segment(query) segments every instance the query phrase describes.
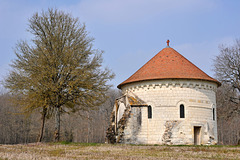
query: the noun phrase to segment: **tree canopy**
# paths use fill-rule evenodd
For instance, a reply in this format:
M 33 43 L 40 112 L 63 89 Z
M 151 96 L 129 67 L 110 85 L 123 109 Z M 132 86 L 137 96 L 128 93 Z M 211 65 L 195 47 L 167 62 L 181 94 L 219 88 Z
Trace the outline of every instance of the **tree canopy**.
M 93 49 L 93 38 L 91 38 L 86 30 L 85 24 L 80 23 L 79 19 L 73 17 L 69 14 L 63 12 L 56 9 L 48 9 L 47 11 L 43 11 L 40 13 L 36 13 L 29 19 L 28 30 L 33 36 L 32 40 L 30 42 L 24 41 L 19 41 L 16 46 L 15 50 L 16 58 L 11 65 L 12 70 L 5 81 L 5 87 L 9 89 L 11 93 L 18 96 L 17 103 L 24 107 L 24 111 L 28 112 L 37 109 L 47 109 L 48 113 L 55 113 L 56 123 L 55 139 L 59 141 L 60 125 L 60 113 L 70 112 L 90 107 L 97 106 L 104 102 L 105 98 L 105 92 L 109 89 L 110 85 L 106 82 L 114 77 L 113 73 L 106 68 L 102 68 L 102 55 L 103 51 Z

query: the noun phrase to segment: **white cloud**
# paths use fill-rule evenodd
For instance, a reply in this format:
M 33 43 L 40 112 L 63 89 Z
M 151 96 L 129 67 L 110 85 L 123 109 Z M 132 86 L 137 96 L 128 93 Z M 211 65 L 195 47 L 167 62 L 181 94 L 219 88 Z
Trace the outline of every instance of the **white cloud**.
M 102 21 L 105 23 L 128 23 L 132 21 L 141 21 L 147 18 L 152 18 L 156 16 L 168 16 L 180 12 L 188 12 L 205 11 L 211 9 L 217 5 L 211 1 L 207 0 L 82 0 L 78 5 L 72 6 L 69 8 L 74 14 L 82 16 L 86 20 Z

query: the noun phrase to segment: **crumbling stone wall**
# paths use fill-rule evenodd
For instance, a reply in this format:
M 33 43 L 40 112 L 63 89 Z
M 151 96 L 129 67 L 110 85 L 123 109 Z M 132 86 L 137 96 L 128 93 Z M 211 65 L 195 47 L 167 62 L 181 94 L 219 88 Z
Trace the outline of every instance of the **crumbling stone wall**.
M 142 123 L 142 107 L 131 107 L 131 113 L 127 124 L 126 125 L 125 131 L 124 135 L 123 140 L 122 142 L 124 143 L 128 143 L 135 144 L 139 143 L 138 137 L 140 129 L 141 129 Z
M 130 106 L 146 106 L 146 104 L 141 100 L 137 97 L 132 94 L 125 94 L 125 95 L 117 99 L 116 100 L 113 111 L 111 115 L 110 122 L 110 124 L 106 132 L 106 142 L 109 143 L 123 143 L 127 141 L 124 139 L 125 133 L 125 129 L 128 123 L 132 134 L 136 135 L 138 131 L 141 126 L 142 121 L 141 114 L 141 108 L 137 107 L 133 107 L 133 108 Z M 129 124 L 128 122 L 130 117 L 131 121 Z M 129 135 L 129 133 L 127 130 L 127 135 Z M 134 137 L 130 136 L 130 137 L 134 139 Z M 130 141 L 130 140 L 126 140 L 128 141 Z
M 215 120 L 213 120 L 213 109 L 214 107 L 216 112 L 216 100 L 215 91 L 218 85 L 212 82 L 196 80 L 172 79 L 164 80 L 157 80 L 136 82 L 122 86 L 123 93 L 131 92 L 136 95 L 142 100 L 152 106 L 153 115 L 152 119 L 146 118 L 147 114 L 147 109 L 143 107 L 142 114 L 142 123 L 141 128 L 138 133 L 138 142 L 150 144 L 194 144 L 194 126 L 202 126 L 201 139 L 201 144 L 212 144 L 217 141 L 217 119 L 215 115 Z M 174 126 L 171 130 L 171 136 L 166 130 L 166 125 L 165 127 L 167 121 L 177 121 L 182 122 L 178 124 L 174 124 Z M 185 117 L 180 119 L 180 111 L 179 107 L 182 103 L 184 105 L 185 113 Z M 208 130 L 206 124 L 208 123 L 210 124 Z M 171 127 L 167 127 L 169 131 Z
M 205 124 L 207 125 L 208 131 L 207 133 L 206 131 L 206 139 L 208 139 L 208 143 L 206 144 L 211 145 L 216 145 L 217 143 L 216 139 L 214 135 L 215 135 L 214 132 L 214 125 L 209 123 Z
M 130 105 L 129 104 L 126 108 L 122 117 L 119 121 L 118 124 L 116 138 L 116 143 L 121 143 L 123 139 L 124 134 L 124 130 L 127 124 L 127 122 L 129 118 L 131 113 L 130 109 Z
M 110 119 L 110 123 L 111 123 L 107 129 L 106 134 L 106 143 L 110 143 L 112 144 L 116 143 L 116 138 L 115 133 L 116 135 L 115 130 L 115 121 L 114 123 L 115 119 L 115 111 L 112 111 Z
M 194 144 L 194 127 L 201 126 L 200 143 L 203 144 L 213 144 L 217 142 L 217 118 L 213 119 L 213 108 L 216 108 L 215 88 L 218 86 L 214 83 L 205 81 L 193 80 L 154 80 L 152 81 L 146 81 L 133 83 L 125 85 L 122 88 L 124 94 L 123 98 L 117 99 L 118 104 L 122 103 L 126 106 L 130 105 L 129 110 L 123 111 L 127 113 L 122 115 L 123 119 L 115 118 L 117 122 L 113 122 L 116 130 L 111 130 L 111 126 L 108 135 L 112 135 L 113 142 L 116 143 L 160 144 L 172 144 L 176 145 L 183 144 Z M 180 104 L 184 105 L 185 113 L 184 118 L 180 118 Z M 149 104 L 152 108 L 152 118 L 148 118 L 148 111 L 147 107 Z M 121 114 L 115 113 L 115 115 L 121 116 Z
M 172 145 L 173 144 L 172 141 L 171 137 L 172 139 L 173 129 L 181 122 L 174 120 L 175 121 L 171 120 L 173 121 L 166 121 L 164 127 L 165 125 L 165 130 L 163 135 L 162 138 L 162 144 Z

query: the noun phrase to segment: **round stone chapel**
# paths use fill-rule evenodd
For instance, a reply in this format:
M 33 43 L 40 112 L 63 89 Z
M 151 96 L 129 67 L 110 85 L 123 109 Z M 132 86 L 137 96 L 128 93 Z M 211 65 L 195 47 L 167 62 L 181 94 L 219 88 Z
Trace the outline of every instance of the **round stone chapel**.
M 217 87 L 221 85 L 218 81 L 209 76 L 175 50 L 169 46 L 169 40 L 168 42 L 168 46 L 162 50 L 125 81 L 118 85 L 118 88 L 122 90 L 122 94 L 123 96 L 116 99 L 112 114 L 111 115 L 111 123 L 107 131 L 107 142 L 112 143 L 150 144 L 186 145 L 211 145 L 217 143 L 217 128 L 216 105 L 216 94 L 215 94 Z

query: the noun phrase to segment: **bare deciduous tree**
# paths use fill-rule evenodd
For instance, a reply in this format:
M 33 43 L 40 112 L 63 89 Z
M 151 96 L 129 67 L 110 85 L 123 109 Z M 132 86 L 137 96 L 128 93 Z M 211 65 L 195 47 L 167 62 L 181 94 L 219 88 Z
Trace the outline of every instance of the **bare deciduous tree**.
M 42 11 L 41 14 L 35 13 L 29 20 L 29 26 L 28 30 L 34 37 L 31 42 L 21 41 L 17 44 L 15 53 L 17 57 L 13 62 L 12 67 L 13 69 L 5 81 L 5 87 L 9 89 L 11 93 L 17 96 L 16 102 L 21 106 L 24 106 L 24 112 L 31 112 L 37 109 L 42 113 L 43 122 L 42 126 L 44 127 L 44 120 L 47 112 L 50 115 L 55 112 L 55 141 L 59 141 L 60 135 L 60 117 L 61 113 L 69 113 L 89 107 L 98 106 L 103 103 L 106 98 L 105 92 L 111 87 L 107 83 L 107 81 L 113 78 L 113 74 L 107 69 L 102 69 L 102 51 L 92 49 L 92 44 L 93 38 L 89 37 L 84 24 L 81 24 L 77 18 L 58 10 L 48 9 L 48 11 Z
M 218 111 L 217 109 L 218 121 L 218 136 L 220 144 L 240 144 L 240 128 L 239 124 L 240 120 L 240 96 L 240 41 L 236 40 L 235 44 L 232 46 L 226 46 L 222 45 L 218 48 L 221 50 L 219 55 L 215 57 L 214 62 L 214 69 L 216 78 L 222 83 L 222 86 L 218 88 L 217 93 L 217 103 Z
M 214 58 L 214 68 L 215 74 L 217 79 L 223 83 L 225 83 L 229 85 L 231 85 L 231 87 L 239 93 L 240 93 L 240 40 L 236 40 L 235 44 L 233 46 L 229 46 L 227 47 L 223 45 L 219 47 L 220 49 L 220 54 Z M 231 97 L 231 101 L 235 103 L 239 103 L 239 94 L 234 97 Z

